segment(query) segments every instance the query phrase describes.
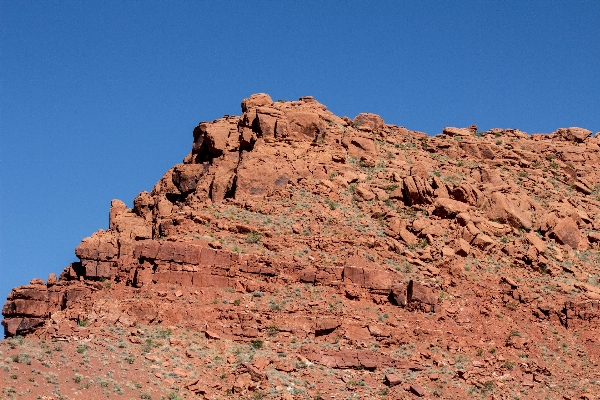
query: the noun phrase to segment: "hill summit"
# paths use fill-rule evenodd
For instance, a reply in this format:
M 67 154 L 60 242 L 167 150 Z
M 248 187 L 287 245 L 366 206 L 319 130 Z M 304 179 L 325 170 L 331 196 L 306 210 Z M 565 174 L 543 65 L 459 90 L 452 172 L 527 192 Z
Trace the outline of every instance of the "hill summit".
M 2 310 L 5 335 L 14 343 L 16 334 L 39 345 L 49 339 L 76 348 L 122 343 L 136 371 L 122 368 L 123 374 L 161 381 L 160 387 L 122 389 L 126 393 L 170 390 L 177 396 L 253 398 L 396 398 L 428 396 L 467 398 L 477 395 L 503 398 L 509 393 L 536 398 L 562 396 L 595 398 L 600 380 L 600 136 L 580 127 L 560 128 L 549 134 L 528 134 L 517 129 L 500 128 L 482 132 L 475 125 L 463 128 L 446 127 L 436 137 L 384 122 L 377 114 L 363 113 L 352 119 L 335 115 L 309 95 L 294 101 L 274 101 L 266 94 L 255 94 L 241 101 L 242 114 L 200 123 L 193 131 L 192 150 L 157 182 L 151 192 L 140 192 L 129 209 L 120 199 L 111 201 L 108 229 L 93 233 L 74 250 L 78 260 L 59 273 L 13 289 Z M 79 395 L 107 389 L 91 379 L 87 388 L 79 388 Z M 3 345 L 4 356 L 23 353 L 18 346 Z M 21 390 L 29 383 L 16 383 L 7 377 L 6 381 Z M 46 393 L 46 386 L 37 387 L 30 393 Z M 15 363 L 0 372 L 8 376 Z

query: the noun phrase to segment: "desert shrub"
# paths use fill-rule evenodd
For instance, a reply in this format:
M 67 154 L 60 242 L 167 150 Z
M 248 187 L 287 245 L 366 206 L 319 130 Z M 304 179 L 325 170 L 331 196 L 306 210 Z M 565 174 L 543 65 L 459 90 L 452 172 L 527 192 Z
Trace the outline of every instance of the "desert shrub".
M 260 242 L 262 238 L 262 234 L 258 232 L 250 232 L 246 235 L 245 239 L 246 243 L 255 244 L 253 243 L 258 243 Z
M 254 340 L 253 339 L 250 343 L 250 345 L 252 348 L 257 350 L 263 347 L 264 343 L 262 340 L 258 339 Z

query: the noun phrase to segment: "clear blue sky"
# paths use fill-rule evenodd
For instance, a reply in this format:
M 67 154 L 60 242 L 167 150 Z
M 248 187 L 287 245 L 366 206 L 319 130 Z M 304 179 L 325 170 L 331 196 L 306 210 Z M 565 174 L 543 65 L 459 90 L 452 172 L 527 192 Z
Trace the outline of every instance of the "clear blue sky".
M 183 159 L 192 146 L 192 130 L 198 122 L 240 112 L 240 100 L 255 92 L 267 92 L 276 100 L 312 95 L 335 113 L 353 118 L 359 112 L 377 112 L 388 122 L 437 135 L 444 126 L 515 127 L 528 132 L 550 132 L 559 127 L 582 126 L 597 132 L 600 126 L 600 1 L 393 1 L 383 2 L 329 1 L 238 1 L 234 2 L 170 1 L 0 1 L 0 208 L 0 304 L 13 286 L 29 283 L 29 279 L 59 272 L 75 259 L 73 250 L 82 238 L 107 225 L 110 200 L 117 197 L 130 205 L 138 192 L 150 189 L 166 170 Z

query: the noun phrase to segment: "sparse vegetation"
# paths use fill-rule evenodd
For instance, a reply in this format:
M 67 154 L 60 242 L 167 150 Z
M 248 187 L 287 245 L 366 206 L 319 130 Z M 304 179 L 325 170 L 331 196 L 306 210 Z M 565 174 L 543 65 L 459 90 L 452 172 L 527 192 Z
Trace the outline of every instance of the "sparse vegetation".
M 246 242 L 251 244 L 258 243 L 262 240 L 262 234 L 258 232 L 249 232 L 246 236 L 245 240 Z
M 87 351 L 89 347 L 86 345 L 78 345 L 77 348 L 77 353 L 83 353 Z

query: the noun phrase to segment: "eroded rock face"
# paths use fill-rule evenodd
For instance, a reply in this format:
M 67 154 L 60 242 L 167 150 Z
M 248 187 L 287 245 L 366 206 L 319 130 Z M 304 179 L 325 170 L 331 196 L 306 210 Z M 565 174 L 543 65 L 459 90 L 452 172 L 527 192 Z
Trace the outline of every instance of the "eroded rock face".
M 78 322 L 97 327 L 112 324 L 134 331 L 139 324 L 176 325 L 202 331 L 208 340 L 267 341 L 271 338 L 302 344 L 297 356 L 324 367 L 370 371 L 385 368 L 418 370 L 423 365 L 396 357 L 397 346 L 415 343 L 459 353 L 477 354 L 476 346 L 505 350 L 512 357 L 526 350 L 535 358 L 531 336 L 547 337 L 541 325 L 552 324 L 593 359 L 600 328 L 598 314 L 600 261 L 600 175 L 600 140 L 581 128 L 560 129 L 549 135 L 529 135 L 516 129 L 446 128 L 435 138 L 384 122 L 378 115 L 363 113 L 353 119 L 335 116 L 311 96 L 276 103 L 266 94 L 255 94 L 242 101 L 242 114 L 200 123 L 192 132 L 192 149 L 182 162 L 169 169 L 150 192 L 140 192 L 129 209 L 120 199 L 111 201 L 108 228 L 83 239 L 74 252 L 78 259 L 60 273 L 12 290 L 3 308 L 5 334 L 64 338 L 81 332 Z M 230 386 L 244 392 L 269 378 L 262 372 L 268 363 L 241 366 Z M 388 374 L 388 385 L 419 395 L 427 392 L 420 386 L 399 385 L 393 374 Z M 422 347 L 416 355 L 435 367 L 448 366 Z M 531 327 L 526 334 L 509 336 L 515 329 L 502 314 Z M 289 362 L 272 362 L 278 371 L 295 371 Z M 584 333 L 585 341 L 570 334 L 575 327 Z M 378 344 L 377 358 L 366 346 Z M 198 381 L 187 386 L 204 393 Z
M 6 335 L 11 336 L 31 333 L 45 324 L 53 313 L 71 305 L 80 298 L 90 293 L 91 289 L 78 283 L 67 285 L 65 281 L 56 283 L 54 274 L 50 274 L 47 286 L 42 279 L 33 279 L 29 285 L 21 286 L 13 289 L 9 295 L 1 313 L 5 317 L 2 323 Z

